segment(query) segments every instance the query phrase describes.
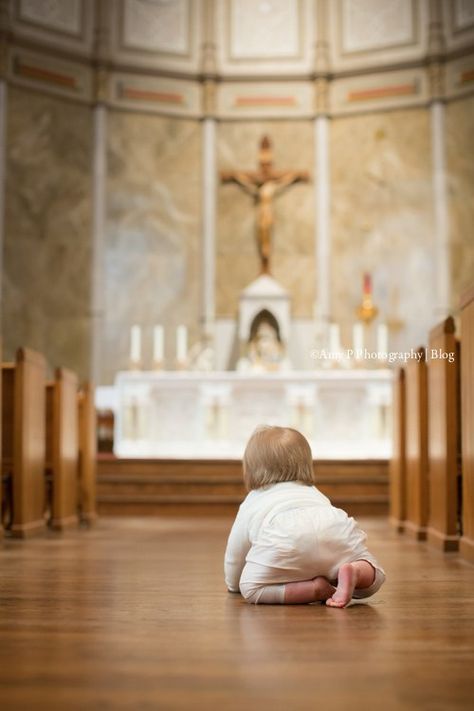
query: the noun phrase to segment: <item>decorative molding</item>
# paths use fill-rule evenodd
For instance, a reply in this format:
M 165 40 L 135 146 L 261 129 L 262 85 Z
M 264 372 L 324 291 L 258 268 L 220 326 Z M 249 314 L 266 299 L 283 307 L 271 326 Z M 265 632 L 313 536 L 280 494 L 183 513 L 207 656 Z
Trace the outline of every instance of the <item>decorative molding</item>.
M 342 0 L 341 6 L 341 48 L 344 55 L 367 51 L 371 52 L 394 47 L 401 47 L 412 44 L 417 41 L 416 33 L 417 27 L 414 2 L 410 0 L 386 0 L 382 3 L 378 0 Z
M 470 29 L 474 29 L 474 2 L 471 0 L 454 0 L 453 4 L 454 28 L 453 26 L 454 31 L 465 31 Z
M 443 63 L 435 61 L 429 63 L 427 68 L 429 83 L 429 90 L 433 100 L 440 100 L 444 97 L 445 91 L 445 67 Z
M 18 0 L 16 4 L 17 12 L 17 16 L 20 21 L 25 22 L 65 34 L 69 34 L 80 38 L 83 31 L 84 10 L 85 9 L 83 0 Z
M 199 52 L 201 44 L 202 0 L 117 0 L 109 6 L 110 48 L 110 58 L 113 63 L 122 67 L 141 68 L 148 70 L 173 71 L 197 74 L 200 68 L 200 57 Z
M 331 103 L 332 113 L 336 115 L 355 112 L 395 108 L 427 103 L 429 96 L 426 70 L 421 69 L 417 70 L 403 70 L 396 72 L 388 72 L 381 75 L 375 75 L 336 80 L 331 85 Z
M 111 103 L 131 110 L 156 112 L 179 116 L 211 116 L 226 119 L 303 118 L 341 113 L 360 112 L 428 103 L 435 99 L 450 99 L 473 91 L 471 46 L 474 53 L 474 2 L 434 0 L 428 13 L 428 0 L 218 0 L 11 0 L 0 0 L 1 25 L 0 76 L 33 88 L 96 103 Z M 277 31 L 287 35 L 287 39 L 276 43 L 263 19 L 274 8 Z M 387 29 L 395 16 L 398 24 L 387 40 Z M 236 25 L 236 11 L 244 13 Z M 444 33 L 448 50 L 444 54 Z M 428 53 L 428 33 L 432 38 Z
M 122 45 L 124 49 L 128 49 L 184 56 L 189 56 L 190 40 L 190 0 L 173 0 L 173 2 L 150 2 L 150 0 L 122 0 Z
M 48 47 L 56 47 L 70 53 L 90 54 L 92 48 L 94 15 L 94 3 L 86 0 L 13 0 L 12 27 L 13 34 L 30 39 L 36 43 Z
M 229 56 L 234 60 L 260 60 L 271 59 L 276 60 L 301 58 L 301 40 L 303 31 L 302 14 L 302 6 L 300 0 L 268 0 L 257 2 L 253 0 L 230 0 L 229 25 Z
M 446 66 L 446 94 L 448 98 L 454 98 L 473 93 L 474 91 L 474 54 L 449 63 Z
M 218 45 L 218 71 L 223 75 L 239 76 L 245 74 L 258 74 L 262 76 L 274 73 L 285 75 L 312 71 L 314 64 L 314 28 L 316 20 L 314 3 L 309 0 L 222 0 L 216 4 L 216 19 L 217 35 L 221 40 Z
M 87 102 L 92 99 L 92 70 L 84 65 L 45 56 L 39 53 L 27 52 L 13 47 L 10 52 L 8 78 L 12 83 L 36 89 L 43 89 L 50 93 Z
M 330 5 L 331 53 L 331 65 L 337 71 L 351 70 L 421 60 L 427 52 L 428 28 L 428 11 L 427 0 L 386 0 L 382 3 L 378 0 L 334 0 Z
M 201 103 L 200 87 L 196 82 L 163 78 L 141 77 L 130 74 L 116 73 L 111 76 L 111 96 L 110 103 L 118 107 L 141 111 L 151 111 L 155 113 L 162 113 L 171 115 L 197 117 L 201 115 L 200 107 Z
M 270 83 L 223 83 L 218 85 L 217 111 L 220 118 L 246 118 L 293 117 L 310 117 L 314 116 L 313 99 L 313 85 L 309 82 L 274 82 Z
M 371 101 L 402 96 L 409 96 L 417 94 L 419 90 L 416 80 L 411 83 L 405 84 L 395 84 L 366 89 L 351 91 L 348 92 L 347 97 L 347 102 Z
M 469 46 L 474 46 L 474 2 L 471 0 L 452 0 L 451 2 L 443 3 L 444 19 L 446 30 L 446 41 L 448 49 L 456 49 Z

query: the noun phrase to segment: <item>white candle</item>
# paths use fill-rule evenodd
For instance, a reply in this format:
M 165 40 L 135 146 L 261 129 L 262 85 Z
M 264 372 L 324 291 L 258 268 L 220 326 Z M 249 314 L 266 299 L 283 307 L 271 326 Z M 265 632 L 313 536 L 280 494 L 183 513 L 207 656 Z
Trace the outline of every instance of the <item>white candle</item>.
M 331 353 L 335 353 L 339 352 L 340 348 L 340 333 L 339 324 L 331 323 L 329 327 L 329 349 Z
M 185 363 L 187 356 L 187 329 L 185 325 L 181 325 L 177 327 L 176 338 L 176 358 L 179 363 Z
M 378 324 L 377 335 L 377 349 L 378 353 L 386 354 L 388 351 L 388 326 L 384 323 Z
M 162 325 L 155 325 L 153 332 L 153 358 L 155 362 L 160 363 L 163 361 L 164 353 L 164 331 Z
M 141 335 L 140 326 L 134 325 L 131 329 L 131 335 L 130 358 L 131 362 L 136 363 L 140 363 L 141 349 Z
M 357 351 L 362 351 L 364 347 L 364 338 L 363 325 L 360 323 L 355 323 L 353 327 L 353 346 L 354 354 L 356 359 L 360 359 L 363 355 Z

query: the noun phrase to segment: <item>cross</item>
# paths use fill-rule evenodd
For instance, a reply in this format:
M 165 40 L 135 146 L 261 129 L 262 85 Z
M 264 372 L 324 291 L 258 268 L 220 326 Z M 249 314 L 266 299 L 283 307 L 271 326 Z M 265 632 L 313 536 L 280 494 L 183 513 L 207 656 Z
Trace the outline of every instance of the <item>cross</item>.
M 259 165 L 257 171 L 221 171 L 221 182 L 234 182 L 252 196 L 257 206 L 257 240 L 261 266 L 261 274 L 270 274 L 271 238 L 274 221 L 273 214 L 273 198 L 294 183 L 310 181 L 308 171 L 279 171 L 273 169 L 272 151 L 271 142 L 268 136 L 264 136 L 261 141 L 259 152 Z

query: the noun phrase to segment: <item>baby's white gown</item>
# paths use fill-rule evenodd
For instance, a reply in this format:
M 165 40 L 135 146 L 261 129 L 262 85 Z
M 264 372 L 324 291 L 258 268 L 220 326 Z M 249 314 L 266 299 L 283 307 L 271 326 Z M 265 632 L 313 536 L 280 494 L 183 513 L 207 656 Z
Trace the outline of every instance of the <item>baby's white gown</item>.
M 315 487 L 298 482 L 284 482 L 251 491 L 241 505 L 229 536 L 225 556 L 225 582 L 230 592 L 240 591 L 248 602 L 259 603 L 282 603 L 284 599 L 284 584 L 313 578 L 319 575 L 334 581 L 341 565 L 358 560 L 365 560 L 372 564 L 376 572 L 374 583 L 369 588 L 355 592 L 354 597 L 368 597 L 379 589 L 385 578 L 384 571 L 365 547 L 366 535 L 346 512 L 333 506 L 327 497 Z

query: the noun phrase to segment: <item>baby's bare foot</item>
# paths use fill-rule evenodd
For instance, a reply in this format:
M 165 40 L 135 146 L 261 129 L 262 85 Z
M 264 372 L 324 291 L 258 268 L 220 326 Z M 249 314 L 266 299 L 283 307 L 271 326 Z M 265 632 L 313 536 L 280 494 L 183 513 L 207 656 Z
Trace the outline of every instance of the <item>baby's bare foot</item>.
M 351 564 L 343 564 L 339 570 L 338 575 L 338 582 L 336 591 L 330 598 L 325 601 L 327 606 L 342 608 L 346 606 L 351 601 L 356 583 L 356 572 L 354 568 Z
M 313 579 L 315 586 L 315 601 L 325 601 L 336 593 L 336 589 L 324 576 L 318 576 Z

